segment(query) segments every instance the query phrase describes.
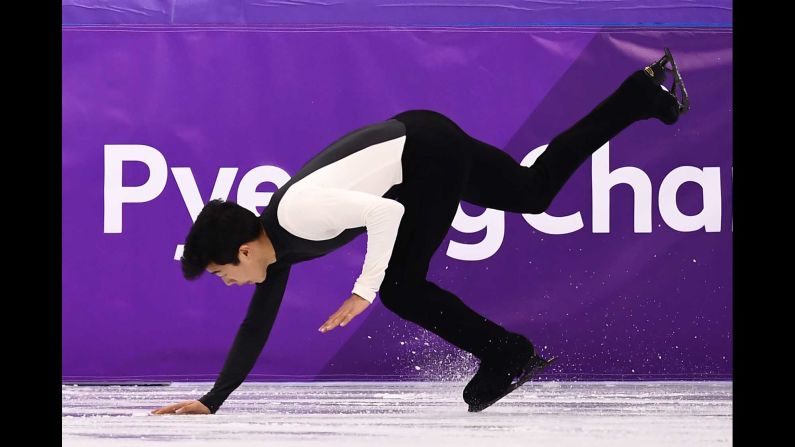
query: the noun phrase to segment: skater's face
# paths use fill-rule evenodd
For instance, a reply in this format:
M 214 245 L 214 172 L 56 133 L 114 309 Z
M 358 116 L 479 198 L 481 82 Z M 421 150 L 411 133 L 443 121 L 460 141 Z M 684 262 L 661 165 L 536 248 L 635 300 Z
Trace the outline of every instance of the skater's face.
M 220 265 L 211 262 L 207 267 L 207 271 L 218 276 L 227 286 L 236 285 L 240 286 L 258 283 L 264 281 L 266 275 L 265 270 L 259 263 L 254 255 L 252 247 L 247 245 L 242 245 L 238 253 L 238 258 L 240 262 L 236 265 L 232 264 L 226 264 Z

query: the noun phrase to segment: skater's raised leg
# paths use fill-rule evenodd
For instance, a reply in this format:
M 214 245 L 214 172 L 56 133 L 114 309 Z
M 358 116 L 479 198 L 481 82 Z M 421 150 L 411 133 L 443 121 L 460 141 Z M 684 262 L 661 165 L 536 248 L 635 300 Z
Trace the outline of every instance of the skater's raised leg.
M 662 68 L 673 60 L 668 51 L 665 56 L 657 62 L 628 76 L 617 89 L 594 108 L 591 112 L 554 138 L 534 164 L 528 167 L 522 166 L 508 154 L 497 148 L 472 137 L 450 120 L 444 127 L 446 132 L 458 139 L 461 149 L 471 153 L 473 166 L 462 194 L 462 200 L 483 207 L 513 212 L 538 214 L 545 211 L 565 183 L 582 163 L 598 149 L 635 121 L 655 118 L 667 124 L 674 124 L 690 105 L 678 69 L 672 72 L 675 78 L 681 79 L 675 85 L 684 91 L 686 107 L 670 92 L 662 87 L 667 71 Z

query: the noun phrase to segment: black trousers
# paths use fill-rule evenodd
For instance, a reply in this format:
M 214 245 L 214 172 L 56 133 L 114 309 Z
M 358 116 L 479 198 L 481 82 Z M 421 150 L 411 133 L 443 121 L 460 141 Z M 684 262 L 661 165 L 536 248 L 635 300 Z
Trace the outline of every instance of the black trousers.
M 515 337 L 499 325 L 480 315 L 463 303 L 457 296 L 426 279 L 430 260 L 444 239 L 450 227 L 461 200 L 480 206 L 512 212 L 537 214 L 544 211 L 574 171 L 597 149 L 633 122 L 649 118 L 648 99 L 640 85 L 646 80 L 641 72 L 635 72 L 587 115 L 552 140 L 545 151 L 532 166 L 524 167 L 503 151 L 470 136 L 448 117 L 432 110 L 409 110 L 392 117 L 406 124 L 407 135 L 403 161 L 403 179 L 397 199 L 405 208 L 391 258 L 380 289 L 380 298 L 385 307 L 481 359 L 497 356 L 515 347 Z

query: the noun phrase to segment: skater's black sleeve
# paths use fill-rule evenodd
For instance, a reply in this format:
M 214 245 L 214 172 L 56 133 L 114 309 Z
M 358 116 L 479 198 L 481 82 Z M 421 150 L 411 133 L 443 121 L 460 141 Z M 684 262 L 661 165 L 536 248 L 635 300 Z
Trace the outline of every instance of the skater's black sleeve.
M 211 390 L 199 399 L 214 414 L 228 397 L 245 379 L 255 364 L 268 338 L 277 315 L 285 291 L 290 269 L 290 264 L 277 268 L 269 267 L 266 279 L 263 283 L 257 284 L 256 289 L 250 303 L 245 317 L 238 331 L 220 374 Z

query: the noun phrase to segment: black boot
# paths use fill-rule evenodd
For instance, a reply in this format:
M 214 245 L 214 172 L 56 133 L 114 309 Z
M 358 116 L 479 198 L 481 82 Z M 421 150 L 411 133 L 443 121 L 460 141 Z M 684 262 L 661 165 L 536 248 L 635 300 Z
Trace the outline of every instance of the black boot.
M 512 333 L 503 343 L 499 344 L 489 356 L 482 358 L 478 370 L 463 391 L 463 399 L 469 406 L 469 412 L 482 411 L 523 384 L 551 362 L 554 358 L 548 361 L 535 354 L 532 343 L 521 335 Z

